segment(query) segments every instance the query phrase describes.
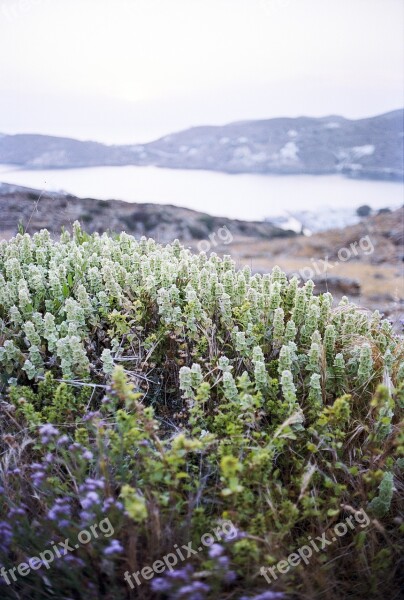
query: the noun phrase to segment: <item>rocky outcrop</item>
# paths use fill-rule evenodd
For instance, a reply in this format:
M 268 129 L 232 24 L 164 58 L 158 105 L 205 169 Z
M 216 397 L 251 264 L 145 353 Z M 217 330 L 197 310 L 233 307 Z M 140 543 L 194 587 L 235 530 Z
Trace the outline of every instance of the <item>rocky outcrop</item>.
M 105 201 L 46 192 L 0 183 L 0 238 L 7 238 L 16 234 L 19 228 L 31 234 L 45 227 L 55 234 L 60 233 L 62 227 L 70 229 L 74 221 L 79 220 L 87 232 L 124 231 L 137 237 L 145 236 L 152 237 L 160 242 L 170 242 L 177 238 L 184 242 L 206 240 L 211 250 L 220 244 L 229 244 L 233 238 L 242 236 L 246 238 L 263 239 L 295 236 L 294 232 L 282 230 L 268 222 L 250 222 L 217 217 L 184 208 L 168 205 L 130 203 L 114 200 Z
M 358 280 L 345 277 L 329 276 L 330 277 L 323 276 L 321 277 L 315 277 L 313 280 L 315 284 L 315 293 L 319 294 L 327 292 L 338 295 L 345 295 L 349 297 L 356 296 L 360 296 L 361 290 L 360 282 Z

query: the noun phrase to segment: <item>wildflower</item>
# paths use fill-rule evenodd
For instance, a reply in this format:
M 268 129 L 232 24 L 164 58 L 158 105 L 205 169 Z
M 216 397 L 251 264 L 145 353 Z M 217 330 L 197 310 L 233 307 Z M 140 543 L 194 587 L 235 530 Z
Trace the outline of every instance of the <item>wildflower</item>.
M 177 594 L 177 598 L 185 598 L 188 596 L 190 600 L 203 600 L 205 594 L 209 592 L 210 588 L 208 585 L 198 581 L 195 581 L 188 585 L 182 587 L 178 589 Z
M 91 421 L 92 420 L 96 418 L 101 418 L 101 414 L 100 411 L 93 411 L 89 412 L 83 416 L 83 422 Z
M 97 479 L 90 478 L 86 478 L 85 482 L 79 486 L 79 491 L 82 493 L 88 491 L 94 491 L 98 489 L 104 489 L 105 485 L 104 479 L 103 478 Z
M 42 443 L 46 444 L 53 440 L 53 438 L 59 435 L 59 430 L 56 428 L 51 424 L 46 424 L 41 426 L 40 425 L 39 432 L 40 434 L 42 439 Z
M 81 500 L 81 504 L 83 508 L 83 509 L 87 510 L 93 506 L 99 504 L 100 500 L 98 493 L 91 491 L 93 492 L 88 492 L 85 498 Z
M 151 587 L 153 591 L 158 593 L 160 592 L 162 593 L 167 592 L 171 590 L 171 584 L 164 578 L 155 578 L 151 583 Z
M 244 597 L 239 600 L 282 600 L 286 597 L 283 593 L 270 591 L 266 591 L 261 594 L 249 598 L 245 597 Z
M 11 508 L 8 513 L 9 518 L 12 518 L 16 516 L 25 516 L 26 514 L 26 512 L 24 508 L 22 507 L 18 507 L 20 508 Z
M 224 577 L 225 582 L 229 584 L 234 582 L 236 580 L 237 576 L 237 575 L 234 571 L 230 570 L 229 570 L 225 572 Z
M 61 446 L 69 442 L 69 439 L 67 435 L 63 435 L 57 440 L 56 444 L 57 446 Z
M 169 571 L 166 575 L 166 577 L 173 580 L 183 582 L 188 582 L 189 578 L 191 577 L 194 570 L 192 566 L 188 565 L 184 567 L 185 568 Z
M 107 512 L 109 510 L 113 507 L 121 511 L 124 509 L 123 503 L 119 501 L 117 501 L 112 497 L 108 497 L 104 502 L 102 508 L 103 512 Z
M 81 450 L 82 449 L 82 445 L 76 442 L 74 442 L 74 443 L 70 445 L 68 449 L 72 452 L 77 450 Z
M 82 569 L 86 566 L 84 561 L 80 558 L 72 554 L 67 554 L 63 556 L 62 557 L 61 561 L 62 560 L 67 563 L 74 567 L 76 567 Z
M 39 463 L 34 463 L 30 466 L 33 470 L 32 475 L 31 473 L 30 478 L 35 487 L 38 487 L 42 482 L 46 476 L 45 469 L 44 465 Z
M 11 528 L 10 524 L 4 521 L 0 521 L 0 551 L 5 554 L 8 552 L 11 542 L 13 538 L 12 528 Z
M 48 517 L 49 519 L 58 523 L 59 527 L 65 527 L 69 525 L 69 521 L 66 517 L 71 518 L 71 513 L 70 498 L 61 498 L 57 499 L 52 507 L 48 512 Z
M 86 524 L 91 522 L 94 521 L 95 517 L 95 515 L 91 512 L 84 510 L 82 511 L 80 511 L 80 519 L 82 524 Z
M 104 549 L 103 553 L 106 557 L 113 554 L 122 553 L 124 549 L 120 542 L 117 540 L 112 540 L 108 546 Z
M 224 547 L 218 544 L 214 544 L 210 547 L 209 552 L 209 557 L 212 558 L 216 558 L 222 555 L 224 551 Z

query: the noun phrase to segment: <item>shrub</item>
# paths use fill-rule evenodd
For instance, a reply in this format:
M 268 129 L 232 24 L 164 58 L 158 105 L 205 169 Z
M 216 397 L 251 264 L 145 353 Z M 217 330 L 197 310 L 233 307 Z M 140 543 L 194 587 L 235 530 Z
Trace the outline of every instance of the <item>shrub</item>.
M 219 550 L 190 557 L 184 572 L 155 579 L 152 590 L 144 580 L 135 597 L 206 598 L 239 598 L 266 590 L 260 567 L 271 566 L 351 514 L 365 510 L 373 520 L 369 527 L 352 530 L 312 558 L 308 571 L 301 565 L 275 581 L 276 589 L 302 597 L 347 598 L 382 597 L 397 590 L 396 565 L 400 549 L 399 480 L 403 441 L 399 434 L 399 415 L 403 400 L 403 343 L 376 311 L 372 316 L 343 299 L 335 308 L 330 293 L 315 297 L 311 280 L 302 287 L 275 267 L 270 275 L 252 275 L 249 268 L 238 271 L 229 257 L 193 255 L 177 242 L 164 247 L 151 240 L 85 234 L 77 224 L 71 237 L 66 231 L 56 243 L 45 230 L 31 237 L 25 234 L 0 244 L 0 362 L 3 387 L 0 485 L 4 489 L 0 505 L 0 561 L 8 569 L 61 540 L 78 538 L 76 533 L 107 516 L 114 529 L 114 538 L 100 537 L 46 569 L 34 571 L 4 589 L 4 597 L 38 598 L 135 598 L 123 575 L 138 571 L 183 544 L 197 541 L 229 519 L 239 532 L 233 540 L 224 540 Z

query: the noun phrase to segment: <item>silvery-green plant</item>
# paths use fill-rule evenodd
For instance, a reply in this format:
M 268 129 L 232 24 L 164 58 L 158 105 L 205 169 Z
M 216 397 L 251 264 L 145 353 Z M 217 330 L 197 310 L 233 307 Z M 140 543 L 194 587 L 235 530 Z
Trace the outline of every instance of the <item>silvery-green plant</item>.
M 253 384 L 265 395 L 271 387 L 270 380 L 275 374 L 280 383 L 284 371 L 290 371 L 299 401 L 302 395 L 318 394 L 318 380 L 313 374 L 321 375 L 321 393 L 331 396 L 356 389 L 359 384 L 374 390 L 386 367 L 395 385 L 399 374 L 400 343 L 389 325 L 377 312 L 370 316 L 358 310 L 344 297 L 337 308 L 333 308 L 331 295 L 314 296 L 314 284 L 308 280 L 302 288 L 295 277 L 289 281 L 284 273 L 276 266 L 270 274 L 251 274 L 250 266 L 238 271 L 230 257 L 194 255 L 177 242 L 164 246 L 142 237 L 139 241 L 124 233 L 114 237 L 98 234 L 86 235 L 76 223 L 71 234 L 64 232 L 58 241 L 53 241 L 46 229 L 31 237 L 26 234 L 0 244 L 0 332 L 2 341 L 0 363 L 10 377 L 38 377 L 50 368 L 66 379 L 108 379 L 113 367 L 112 358 L 118 352 L 121 359 L 133 354 L 136 344 L 143 344 L 158 356 L 168 351 L 170 344 L 184 346 L 185 364 L 172 362 L 173 373 L 182 383 L 184 392 L 194 394 L 196 371 L 192 372 L 192 386 L 187 383 L 187 372 L 179 369 L 197 364 L 203 380 L 214 386 L 221 358 L 226 356 L 235 381 L 244 370 L 252 368 Z M 114 309 L 124 316 L 123 322 L 111 324 Z M 372 354 L 378 357 L 376 371 Z

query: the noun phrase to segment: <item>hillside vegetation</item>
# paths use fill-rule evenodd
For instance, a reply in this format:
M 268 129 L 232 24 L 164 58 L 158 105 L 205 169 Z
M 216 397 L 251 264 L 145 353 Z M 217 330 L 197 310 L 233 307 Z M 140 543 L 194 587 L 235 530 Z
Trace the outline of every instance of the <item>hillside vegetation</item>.
M 76 222 L 72 234 L 64 232 L 56 242 L 46 230 L 0 242 L 0 565 L 6 572 L 62 540 L 76 540 L 78 532 L 108 517 L 114 536 L 98 538 L 8 584 L 0 575 L 0 597 L 12 600 L 166 598 L 176 600 L 319 598 L 327 600 L 400 597 L 399 558 L 401 552 L 403 439 L 400 421 L 404 399 L 404 345 L 387 320 L 351 305 L 345 297 L 336 307 L 329 292 L 316 297 L 311 280 L 301 286 L 275 266 L 269 274 L 252 274 L 248 267 L 238 271 L 230 257 L 190 253 L 178 241 L 163 247 L 151 239 L 85 233 Z M 230 524 L 227 535 L 150 579 L 143 578 L 140 585 L 128 585 L 125 573 L 136 573 L 190 542 L 196 549 L 204 535 Z M 351 517 L 349 530 L 268 584 L 263 572 Z

